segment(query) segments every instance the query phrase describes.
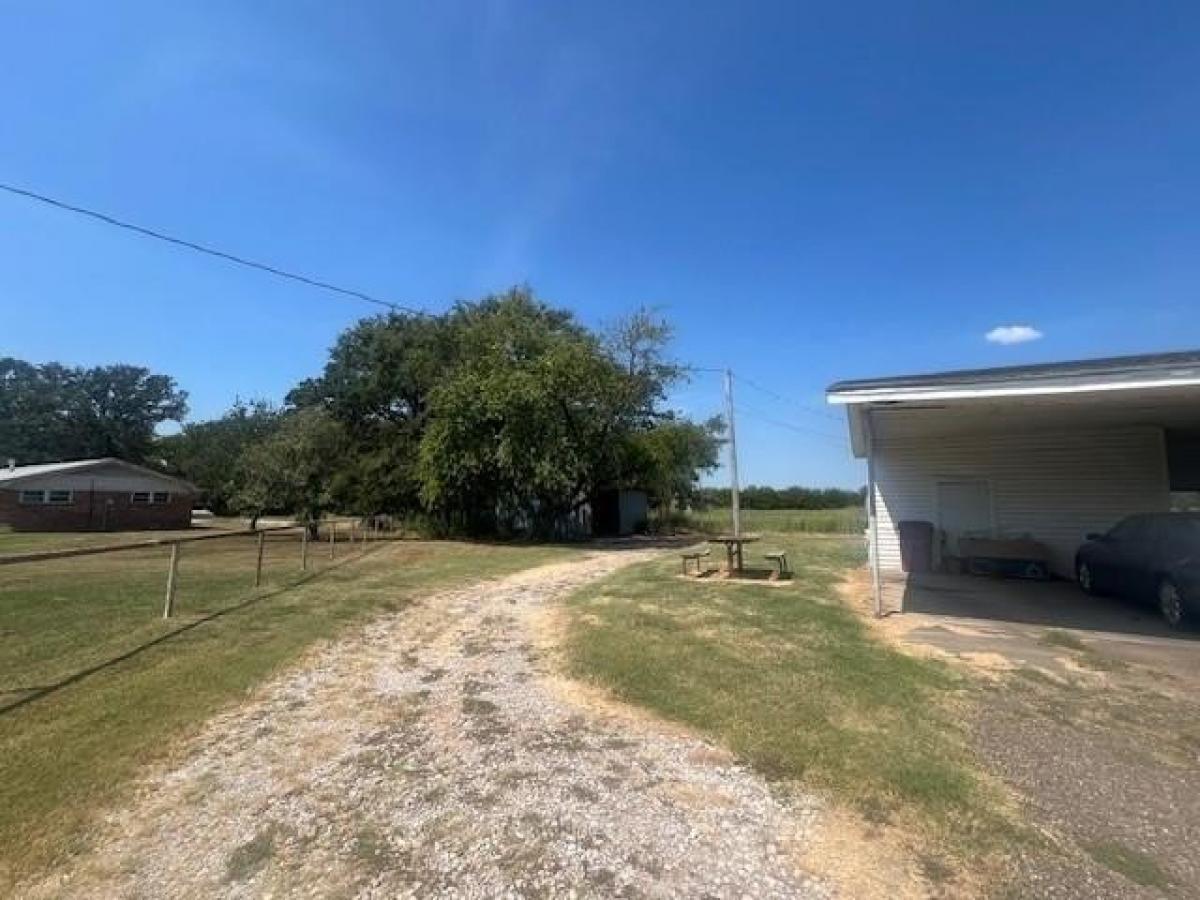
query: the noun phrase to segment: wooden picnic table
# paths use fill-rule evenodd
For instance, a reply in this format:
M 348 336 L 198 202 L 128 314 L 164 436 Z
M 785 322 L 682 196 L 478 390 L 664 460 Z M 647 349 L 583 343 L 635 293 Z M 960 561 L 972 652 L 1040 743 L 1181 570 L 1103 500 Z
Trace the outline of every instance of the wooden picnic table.
M 713 541 L 724 544 L 726 549 L 727 562 L 726 573 L 741 572 L 744 568 L 744 544 L 756 542 L 760 539 L 758 535 L 743 534 L 739 535 L 726 534 L 714 536 Z

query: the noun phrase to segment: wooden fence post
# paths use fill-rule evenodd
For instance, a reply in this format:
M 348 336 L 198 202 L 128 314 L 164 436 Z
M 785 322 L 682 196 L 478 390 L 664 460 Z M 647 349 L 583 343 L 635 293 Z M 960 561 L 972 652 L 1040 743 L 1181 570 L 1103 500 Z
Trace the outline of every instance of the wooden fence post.
M 163 615 L 165 620 L 172 616 L 176 588 L 178 565 L 180 550 L 180 543 L 176 542 L 172 544 Z
M 308 548 L 309 532 L 306 522 L 302 527 L 301 565 L 302 571 L 306 571 L 308 563 Z
M 265 536 L 265 531 L 258 532 L 256 569 L 254 585 L 257 587 L 261 586 Z
M 332 561 L 335 557 L 336 524 L 336 523 L 332 521 L 330 522 L 329 537 L 329 556 Z

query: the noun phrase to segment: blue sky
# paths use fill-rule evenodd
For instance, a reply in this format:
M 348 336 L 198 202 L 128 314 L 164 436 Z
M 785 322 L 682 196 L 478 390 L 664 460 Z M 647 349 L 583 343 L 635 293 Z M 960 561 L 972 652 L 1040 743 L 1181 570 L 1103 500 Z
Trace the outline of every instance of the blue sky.
M 597 326 L 643 304 L 658 306 L 678 326 L 677 356 L 697 366 L 728 367 L 786 400 L 741 385 L 739 427 L 744 481 L 856 485 L 863 475 L 844 447 L 840 418 L 821 409 L 823 387 L 840 378 L 1200 346 L 1200 5 L 1180 3 L 456 3 L 176 2 L 6 4 L 0 42 L 8 76 L 0 81 L 0 179 L 431 311 L 521 281 Z M 280 398 L 295 381 L 317 372 L 338 331 L 373 308 L 185 253 L 7 196 L 0 196 L 0 354 L 75 364 L 132 361 L 173 375 L 190 392 L 194 418 L 218 415 L 236 396 Z M 719 378 L 700 374 L 674 401 L 697 416 L 719 410 Z M 984 339 L 994 327 L 1035 328 L 1041 338 L 1006 344 Z

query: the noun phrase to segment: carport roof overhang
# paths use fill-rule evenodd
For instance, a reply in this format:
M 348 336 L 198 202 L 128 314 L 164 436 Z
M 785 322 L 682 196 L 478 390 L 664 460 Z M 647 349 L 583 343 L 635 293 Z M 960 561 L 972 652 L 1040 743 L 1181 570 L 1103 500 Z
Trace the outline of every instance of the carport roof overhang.
M 827 402 L 847 407 L 852 446 L 857 457 L 866 457 L 872 438 L 928 436 L 1016 428 L 1028 429 L 1141 425 L 1182 428 L 1200 428 L 1200 351 L 1184 352 L 989 369 L 967 370 L 924 375 L 837 382 L 827 390 Z

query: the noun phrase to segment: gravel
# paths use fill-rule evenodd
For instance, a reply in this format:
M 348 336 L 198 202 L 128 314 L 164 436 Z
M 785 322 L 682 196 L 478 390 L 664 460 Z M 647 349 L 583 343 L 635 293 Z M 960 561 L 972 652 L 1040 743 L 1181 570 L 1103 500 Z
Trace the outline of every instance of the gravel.
M 1054 839 L 1052 847 L 1026 846 L 1017 854 L 1007 896 L 1081 900 L 1200 895 L 1200 757 L 1179 735 L 1198 721 L 1200 710 L 1194 702 L 1129 689 L 1128 677 L 1113 676 L 1104 689 L 1087 693 L 1075 688 L 990 689 L 976 727 L 976 744 L 989 767 L 1023 796 L 1027 818 Z M 1117 845 L 1152 861 L 1168 880 L 1165 885 L 1138 884 L 1093 858 L 1088 848 Z
M 21 889 L 29 897 L 586 897 L 828 897 L 831 891 L 795 862 L 820 810 L 816 799 L 779 792 L 703 740 L 644 719 L 603 710 L 557 689 L 550 662 L 536 644 L 534 625 L 547 605 L 590 580 L 651 555 L 647 551 L 610 551 L 454 591 L 434 594 L 312 654 L 237 708 L 209 722 L 172 767 L 146 777 L 129 807 L 109 814 L 84 853 L 54 877 Z

